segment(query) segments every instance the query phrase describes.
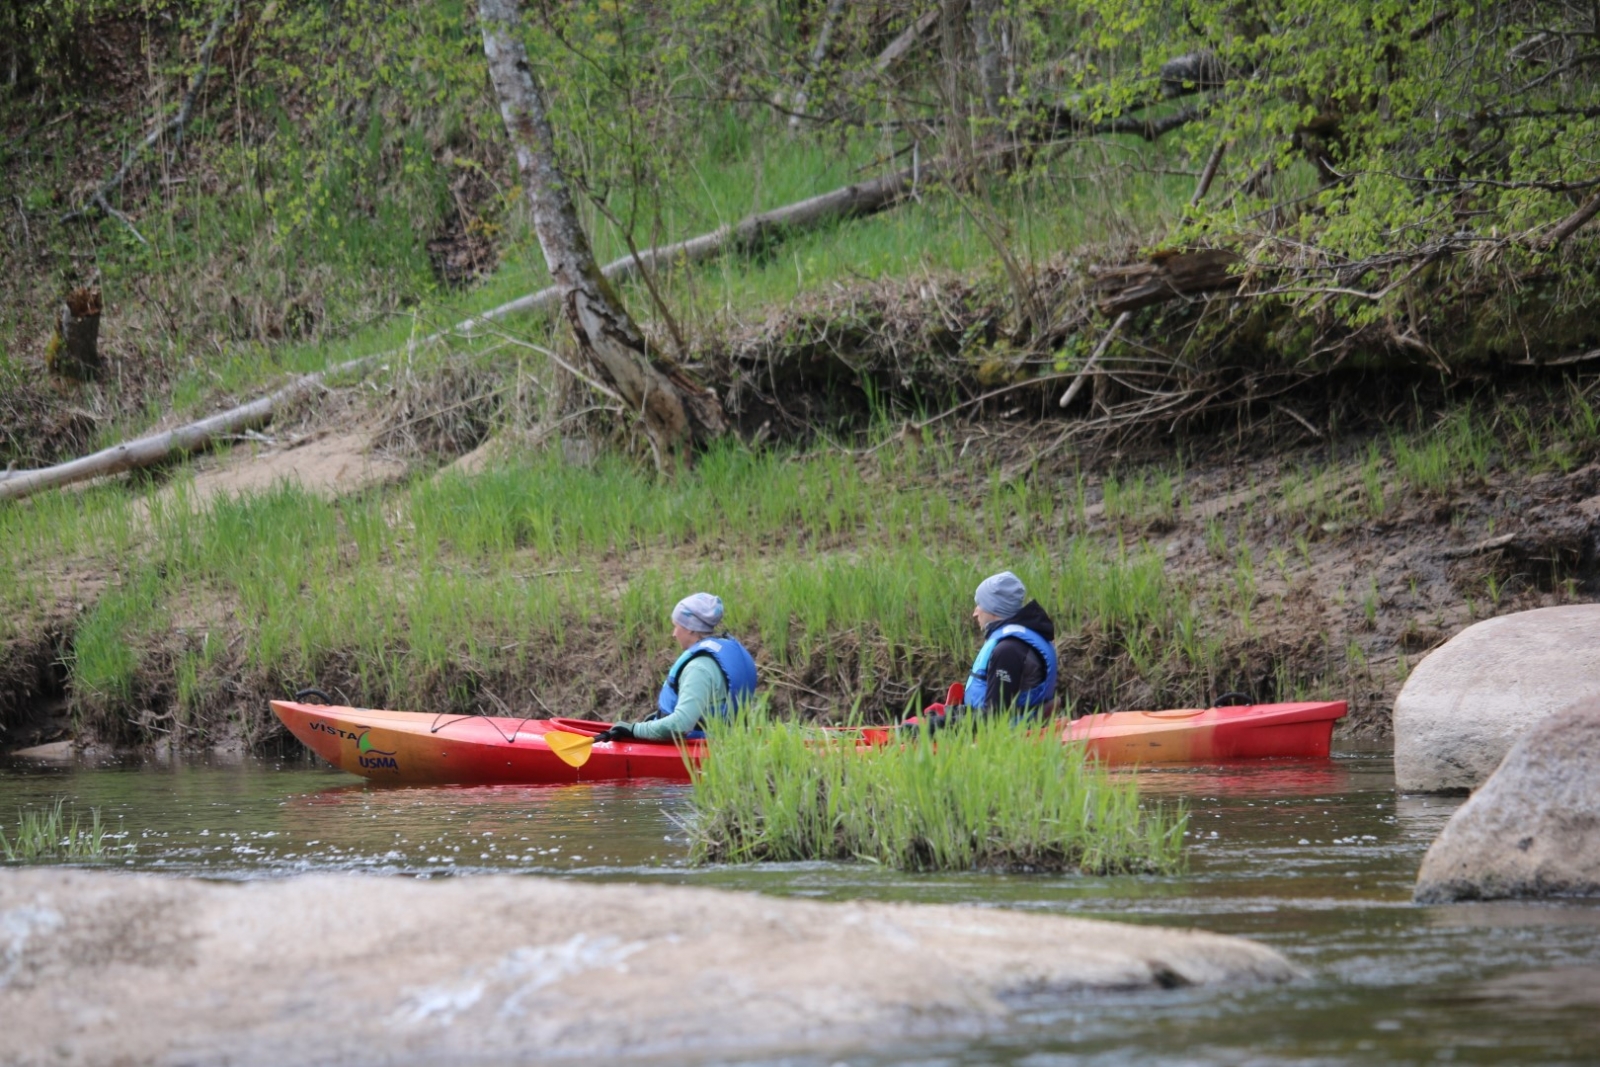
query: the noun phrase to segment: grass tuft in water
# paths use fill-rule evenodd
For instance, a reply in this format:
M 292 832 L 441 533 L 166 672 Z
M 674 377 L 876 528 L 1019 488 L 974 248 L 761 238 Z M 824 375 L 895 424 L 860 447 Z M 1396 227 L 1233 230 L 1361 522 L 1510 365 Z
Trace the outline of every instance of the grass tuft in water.
M 696 863 L 861 860 L 908 871 L 995 870 L 1014 872 L 1165 873 L 1180 869 L 1187 812 L 1141 807 L 1135 781 L 1087 759 L 1083 746 L 1061 744 L 1054 730 L 1019 727 L 1003 719 L 957 725 L 938 734 L 936 745 L 925 738 L 858 751 L 853 731 L 826 732 L 792 723 L 774 723 L 754 712 L 708 729 L 711 752 L 694 779 L 690 858 Z
M 0 853 L 7 861 L 26 862 L 44 859 L 64 859 L 97 858 L 104 854 L 106 833 L 98 808 L 92 808 L 87 818 L 78 812 L 66 813 L 64 799 L 59 799 L 41 809 L 19 810 L 15 838 L 9 836 L 0 828 Z

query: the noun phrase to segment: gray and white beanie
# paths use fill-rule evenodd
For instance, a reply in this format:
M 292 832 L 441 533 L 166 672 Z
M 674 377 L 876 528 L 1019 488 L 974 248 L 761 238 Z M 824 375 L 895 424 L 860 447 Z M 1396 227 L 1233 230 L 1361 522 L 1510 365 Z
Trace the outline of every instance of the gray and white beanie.
M 705 592 L 698 592 L 685 597 L 676 604 L 671 613 L 672 621 L 688 630 L 701 633 L 710 633 L 716 630 L 723 618 L 724 606 L 720 597 Z

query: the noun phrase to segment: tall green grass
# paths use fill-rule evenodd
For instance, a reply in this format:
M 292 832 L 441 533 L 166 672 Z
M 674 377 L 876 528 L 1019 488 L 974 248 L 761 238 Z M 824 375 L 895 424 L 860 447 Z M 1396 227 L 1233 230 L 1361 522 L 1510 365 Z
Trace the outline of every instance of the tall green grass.
M 1200 630 L 1195 603 L 1148 548 L 1106 548 L 1074 535 L 1075 509 L 1049 490 L 1018 491 L 972 468 L 962 478 L 987 487 L 971 506 L 944 489 L 953 459 L 937 451 L 897 461 L 896 477 L 885 476 L 881 462 L 827 453 L 805 456 L 730 448 L 712 450 L 694 470 L 662 480 L 613 458 L 583 470 L 537 456 L 471 478 L 446 474 L 399 490 L 331 502 L 288 483 L 245 497 L 195 498 L 180 478 L 143 507 L 143 519 L 124 514 L 76 534 L 78 549 L 100 549 L 119 576 L 77 624 L 70 663 L 74 694 L 103 711 L 129 701 L 148 665 L 174 672 L 179 705 L 194 712 L 208 691 L 202 673 L 241 667 L 251 675 L 289 681 L 316 677 L 334 664 L 357 670 L 365 698 L 409 705 L 436 698 L 440 688 L 515 667 L 533 646 L 562 648 L 572 628 L 613 631 L 620 656 L 659 658 L 665 607 L 692 588 L 716 589 L 730 605 L 730 622 L 780 668 L 815 664 L 875 701 L 885 686 L 946 682 L 923 675 L 934 662 L 953 675 L 971 654 L 970 591 L 985 574 L 1007 567 L 1022 573 L 1065 630 L 1092 628 L 1122 635 L 1146 648 L 1166 649 L 1170 635 Z M 1215 646 L 1190 640 L 1172 647 L 1180 666 Z M 242 637 L 220 652 L 205 626 Z M 44 544 L 48 530 L 29 528 L 28 538 Z
M 690 857 L 697 863 L 859 860 L 911 871 L 970 870 L 1120 872 L 1170 872 L 1181 867 L 1186 813 L 1141 806 L 1135 782 L 1087 759 L 1083 746 L 1063 744 L 1051 729 L 1022 728 L 1000 719 L 982 720 L 909 741 L 858 749 L 851 731 L 829 732 L 770 722 L 759 711 L 708 727 L 711 755 L 695 773 Z
M 1406 485 L 1420 493 L 1438 495 L 1469 481 L 1481 479 L 1488 471 L 1490 457 L 1496 447 L 1495 437 L 1471 407 L 1453 411 L 1432 428 L 1413 435 L 1391 437 L 1391 448 L 1398 473 Z
M 105 854 L 107 832 L 102 823 L 99 809 L 94 807 L 86 817 L 79 812 L 66 813 L 64 799 L 58 798 L 55 802 L 40 808 L 18 811 L 18 824 L 12 836 L 0 828 L 0 855 L 10 862 L 31 862 L 43 859 L 99 858 Z

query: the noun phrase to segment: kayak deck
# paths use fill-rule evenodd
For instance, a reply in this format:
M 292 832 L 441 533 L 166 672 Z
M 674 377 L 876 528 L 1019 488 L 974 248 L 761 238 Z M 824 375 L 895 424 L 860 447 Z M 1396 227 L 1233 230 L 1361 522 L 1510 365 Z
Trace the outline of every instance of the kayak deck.
M 1062 732 L 1062 741 L 1084 741 L 1093 756 L 1111 764 L 1203 762 L 1269 758 L 1326 758 L 1330 752 L 1333 723 L 1347 712 L 1344 700 L 1159 711 L 1131 711 L 1087 716 L 1069 723 Z
M 555 784 L 588 781 L 643 779 L 686 781 L 707 750 L 704 740 L 687 740 L 677 744 L 634 741 L 597 742 L 581 769 L 570 766 L 553 751 L 543 735 L 551 731 L 593 736 L 606 728 L 606 723 L 564 718 L 543 719 L 423 713 L 271 701 L 273 711 L 296 738 L 337 768 L 375 780 L 398 784 L 467 783 Z M 1135 765 L 1273 758 L 1327 758 L 1334 721 L 1346 714 L 1346 702 L 1334 701 L 1097 714 L 1060 725 L 1062 743 L 1083 742 L 1092 756 L 1111 765 Z M 895 729 L 869 727 L 855 734 L 862 747 L 891 743 Z

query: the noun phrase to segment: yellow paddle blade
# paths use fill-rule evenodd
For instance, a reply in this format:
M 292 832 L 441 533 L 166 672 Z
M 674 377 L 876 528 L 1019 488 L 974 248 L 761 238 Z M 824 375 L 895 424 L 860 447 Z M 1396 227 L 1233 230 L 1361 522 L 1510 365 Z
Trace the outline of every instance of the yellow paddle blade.
M 543 736 L 547 745 L 554 754 L 564 762 L 575 768 L 581 768 L 589 759 L 592 752 L 593 737 L 564 731 L 548 731 Z

